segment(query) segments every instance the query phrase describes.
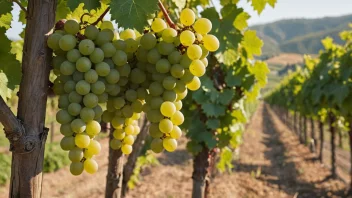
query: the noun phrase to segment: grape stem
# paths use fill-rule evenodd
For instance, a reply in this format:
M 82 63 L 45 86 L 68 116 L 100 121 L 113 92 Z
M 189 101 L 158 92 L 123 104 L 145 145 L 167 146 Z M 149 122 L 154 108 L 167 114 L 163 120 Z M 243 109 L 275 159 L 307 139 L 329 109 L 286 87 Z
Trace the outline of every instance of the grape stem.
M 161 1 L 162 0 L 159 0 L 158 3 L 158 5 L 164 16 L 166 20 L 166 21 L 171 28 L 176 29 L 176 26 L 170 17 L 167 11 Z
M 90 25 L 96 25 L 101 21 L 102 21 L 106 14 L 109 12 L 110 8 L 111 7 L 107 7 L 106 9 L 98 19 L 93 23 Z
M 27 16 L 27 11 L 25 7 L 17 0 L 12 0 L 12 2 L 17 3 L 15 4 L 19 4 L 18 5 L 25 13 Z

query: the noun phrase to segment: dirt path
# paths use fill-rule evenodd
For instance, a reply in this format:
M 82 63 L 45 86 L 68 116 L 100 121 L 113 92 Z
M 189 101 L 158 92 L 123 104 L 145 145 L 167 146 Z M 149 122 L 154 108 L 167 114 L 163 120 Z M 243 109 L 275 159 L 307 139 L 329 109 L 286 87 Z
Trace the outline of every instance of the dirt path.
M 244 135 L 244 144 L 241 146 L 239 160 L 234 162 L 235 167 L 232 173 L 217 174 L 212 183 L 210 198 L 255 198 L 259 197 L 272 198 L 300 197 L 304 198 L 327 197 L 344 197 L 345 184 L 339 180 L 325 179 L 329 174 L 329 170 L 313 159 L 314 155 L 310 153 L 309 149 L 300 144 L 296 137 L 278 118 L 269 107 L 261 105 L 253 117 Z M 142 171 L 142 177 L 139 185 L 128 193 L 127 198 L 185 198 L 191 196 L 192 184 L 192 158 L 185 149 L 186 140 L 182 139 L 180 146 L 174 153 L 163 153 L 158 156 L 161 165 L 147 168 Z M 44 175 L 43 192 L 43 197 L 48 198 L 54 197 L 81 198 L 97 198 L 104 197 L 104 190 L 107 165 L 107 139 L 103 146 L 103 154 L 99 156 L 100 171 L 92 176 L 87 174 L 80 177 L 71 176 L 66 168 L 53 173 Z

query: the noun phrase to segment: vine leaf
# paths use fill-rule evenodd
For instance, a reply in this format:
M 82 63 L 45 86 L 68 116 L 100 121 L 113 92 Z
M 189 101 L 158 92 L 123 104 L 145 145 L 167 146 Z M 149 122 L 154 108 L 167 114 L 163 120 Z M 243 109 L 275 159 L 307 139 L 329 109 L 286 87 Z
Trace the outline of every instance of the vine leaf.
M 206 124 L 207 128 L 212 129 L 214 130 L 219 128 L 220 126 L 220 120 L 218 119 L 211 119 L 207 120 Z
M 208 117 L 217 117 L 225 115 L 225 110 L 226 110 L 225 106 L 221 105 L 208 102 L 208 103 L 203 104 L 202 107 L 202 108 L 204 112 L 207 116 Z
M 98 0 L 68 0 L 67 2 L 67 6 L 69 7 L 71 11 L 73 11 L 78 7 L 80 3 L 83 3 L 84 5 L 84 9 L 87 9 L 89 11 L 94 9 L 98 9 L 96 8 L 100 7 L 100 1 Z
M 186 5 L 186 0 L 172 0 L 172 1 L 178 8 L 179 9 L 183 9 Z
M 235 20 L 233 25 L 239 30 L 241 31 L 248 27 L 248 25 L 247 21 L 250 17 L 249 13 L 243 12 L 238 15 L 237 16 Z
M 8 14 L 1 15 L 0 20 L 0 27 L 5 27 L 3 28 L 9 29 L 11 24 L 12 18 L 12 14 L 10 13 L 6 13 Z
M 256 61 L 253 67 L 249 67 L 251 72 L 254 74 L 255 78 L 260 86 L 263 87 L 266 85 L 267 81 L 267 74 L 271 71 L 268 68 L 266 63 L 261 61 Z
M 223 105 L 228 105 L 232 100 L 235 94 L 233 90 L 231 89 L 224 89 L 223 92 L 220 93 L 219 99 L 219 103 Z
M 263 45 L 263 41 L 259 39 L 256 35 L 256 31 L 250 30 L 249 30 L 244 33 L 244 37 L 242 43 L 247 52 L 248 55 L 251 59 L 253 56 L 254 55 L 261 55 L 261 49 Z
M 110 6 L 111 8 L 111 12 L 110 10 L 112 20 L 116 20 L 120 27 L 130 28 L 134 28 L 139 31 L 142 32 L 145 26 L 148 25 L 148 21 L 149 15 L 155 12 L 158 8 L 158 0 L 116 0 L 112 1 Z

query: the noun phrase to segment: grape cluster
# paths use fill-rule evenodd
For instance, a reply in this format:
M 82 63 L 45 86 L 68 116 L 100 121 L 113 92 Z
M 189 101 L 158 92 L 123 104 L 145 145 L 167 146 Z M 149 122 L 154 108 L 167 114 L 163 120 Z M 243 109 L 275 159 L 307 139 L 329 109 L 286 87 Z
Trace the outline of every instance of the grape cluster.
M 119 91 L 118 83 L 120 79 L 120 72 L 115 67 L 112 57 L 115 53 L 116 49 L 112 44 L 115 36 L 114 32 L 108 28 L 100 30 L 94 26 L 89 26 L 85 29 L 84 36 L 80 32 L 80 26 L 78 22 L 74 20 L 62 20 L 57 23 L 64 25 L 48 37 L 47 44 L 54 52 L 53 62 L 54 72 L 57 76 L 54 82 L 53 90 L 59 97 L 59 110 L 56 116 L 57 121 L 61 124 L 60 131 L 64 136 L 60 143 L 63 150 L 69 151 L 69 158 L 72 162 L 70 168 L 72 175 L 80 175 L 84 170 L 89 173 L 93 174 L 97 171 L 98 165 L 94 158 L 100 151 L 101 147 L 98 141 L 93 138 L 100 133 L 101 129 L 100 123 L 103 110 L 99 103 L 105 103 L 108 99 L 109 95 L 117 95 Z
M 111 149 L 120 149 L 125 154 L 130 154 L 136 137 L 141 132 L 137 122 L 143 112 L 150 122 L 149 133 L 152 138 L 151 149 L 158 154 L 164 150 L 171 152 L 177 148 L 177 140 L 183 135 L 179 126 L 184 122 L 184 117 L 181 111 L 182 107 L 182 100 L 187 96 L 188 90 L 194 91 L 199 89 L 201 85 L 199 77 L 204 75 L 208 66 L 207 55 L 219 49 L 219 41 L 214 35 L 208 34 L 213 26 L 207 18 L 196 19 L 195 13 L 190 9 L 184 9 L 180 15 L 180 25 L 172 29 L 162 18 L 155 18 L 152 23 L 150 29 L 144 31 L 143 36 L 131 29 L 126 29 L 119 33 L 115 32 L 112 22 L 104 21 L 99 28 L 93 25 L 85 27 L 81 30 L 80 25 L 75 20 L 61 21 L 57 24 L 55 32 L 49 36 L 47 45 L 54 51 L 53 64 L 54 72 L 57 76 L 52 90 L 59 96 L 59 111 L 56 117 L 61 126 L 60 130 L 64 137 L 61 142 L 61 147 L 65 150 L 69 150 L 69 157 L 72 162 L 70 169 L 73 175 L 80 175 L 84 169 L 89 173 L 97 172 L 98 166 L 94 159 L 94 155 L 98 154 L 101 149 L 100 145 L 94 138 L 101 130 L 99 121 L 110 122 L 113 128 L 113 138 L 110 142 Z M 101 104 L 106 103 L 106 111 L 102 110 Z

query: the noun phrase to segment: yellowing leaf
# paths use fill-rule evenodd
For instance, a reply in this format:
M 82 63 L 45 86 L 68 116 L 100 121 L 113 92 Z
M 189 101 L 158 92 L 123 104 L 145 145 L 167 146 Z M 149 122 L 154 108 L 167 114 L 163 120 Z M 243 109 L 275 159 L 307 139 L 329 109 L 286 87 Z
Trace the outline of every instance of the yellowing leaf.
M 267 1 L 268 0 L 252 0 L 252 6 L 258 13 L 259 14 L 263 11 L 266 5 Z
M 263 45 L 264 44 L 262 40 L 259 39 L 256 35 L 256 31 L 250 30 L 249 30 L 244 33 L 244 37 L 242 43 L 247 52 L 249 57 L 250 57 L 251 59 L 252 55 L 257 55 L 257 56 L 261 55 L 261 49 Z
M 236 28 L 241 31 L 248 27 L 248 25 L 247 21 L 250 17 L 249 13 L 243 12 L 238 15 L 237 16 L 233 24 L 235 27 Z

